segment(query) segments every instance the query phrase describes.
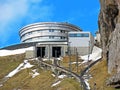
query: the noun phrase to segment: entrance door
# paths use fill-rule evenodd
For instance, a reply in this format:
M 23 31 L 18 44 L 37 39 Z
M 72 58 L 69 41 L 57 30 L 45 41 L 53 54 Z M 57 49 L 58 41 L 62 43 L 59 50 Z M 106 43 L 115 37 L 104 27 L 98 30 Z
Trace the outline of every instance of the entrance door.
M 43 58 L 45 55 L 45 47 L 37 47 L 37 57 L 39 57 Z
M 52 57 L 60 57 L 61 55 L 61 47 L 52 47 Z

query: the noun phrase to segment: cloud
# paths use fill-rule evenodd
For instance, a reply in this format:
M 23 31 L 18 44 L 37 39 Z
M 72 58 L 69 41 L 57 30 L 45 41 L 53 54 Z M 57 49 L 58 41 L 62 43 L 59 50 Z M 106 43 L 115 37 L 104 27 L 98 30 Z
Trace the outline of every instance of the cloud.
M 0 36 L 4 37 L 2 38 L 0 38 L 0 44 L 4 44 L 5 43 L 11 38 L 13 34 L 18 34 L 19 28 L 21 27 L 22 29 L 22 25 L 24 25 L 38 21 L 48 20 L 46 19 L 51 18 L 52 14 L 52 5 L 47 5 L 43 4 L 43 0 L 0 0 Z
M 3 5 L 1 2 L 0 7 L 0 15 L 1 13 L 0 17 L 0 21 L 6 23 L 7 23 L 11 20 L 25 14 L 26 13 L 28 8 L 26 4 L 26 0 L 22 0 L 12 1 L 11 2 L 8 0 L 5 2 L 7 3 L 3 3 Z

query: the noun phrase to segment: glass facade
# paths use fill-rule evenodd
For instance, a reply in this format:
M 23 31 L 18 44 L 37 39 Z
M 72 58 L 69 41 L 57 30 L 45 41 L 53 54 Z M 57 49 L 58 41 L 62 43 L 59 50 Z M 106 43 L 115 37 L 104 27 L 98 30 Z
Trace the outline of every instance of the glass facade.
M 71 33 L 70 32 L 69 37 L 89 37 L 89 33 Z

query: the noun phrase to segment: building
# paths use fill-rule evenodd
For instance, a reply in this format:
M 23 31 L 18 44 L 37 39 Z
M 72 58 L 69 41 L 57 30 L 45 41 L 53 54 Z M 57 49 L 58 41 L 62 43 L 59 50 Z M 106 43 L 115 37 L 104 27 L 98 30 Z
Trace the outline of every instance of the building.
M 90 54 L 92 51 L 94 44 L 94 38 L 90 32 L 69 32 L 69 43 L 70 49 L 72 54 L 76 53 L 76 49 L 79 55 L 83 55 Z
M 68 51 L 68 32 L 73 32 L 71 31 L 78 32 L 83 31 L 80 28 L 74 25 L 67 23 L 51 22 L 42 22 L 40 23 L 36 23 L 28 25 L 22 28 L 19 33 L 20 37 L 22 43 L 35 42 L 39 42 L 37 43 L 36 44 L 35 53 L 37 54 L 35 54 L 38 58 L 39 56 L 42 57 L 49 57 L 47 58 L 54 57 L 65 56 Z

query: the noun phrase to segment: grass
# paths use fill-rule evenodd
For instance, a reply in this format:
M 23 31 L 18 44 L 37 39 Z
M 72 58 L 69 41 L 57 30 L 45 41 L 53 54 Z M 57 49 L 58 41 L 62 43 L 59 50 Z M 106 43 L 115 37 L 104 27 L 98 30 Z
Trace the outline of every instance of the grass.
M 26 90 L 52 90 L 52 88 L 50 87 L 52 83 L 54 80 L 54 78 L 52 76 L 50 71 L 42 71 L 38 70 L 40 71 L 40 75 L 34 78 L 33 79 L 29 73 L 31 70 L 32 69 L 27 70 L 26 68 L 25 70 L 23 70 L 17 74 L 13 77 L 8 80 L 1 89 L 2 90 L 15 90 L 13 89 L 17 90 L 15 89 L 19 90 L 17 89 Z
M 106 60 L 103 60 L 101 61 L 95 65 L 91 68 L 89 73 L 93 76 L 92 77 L 89 82 L 92 89 L 93 90 L 96 88 L 96 90 L 116 90 L 114 88 L 107 86 L 106 87 L 106 82 L 107 78 L 111 77 L 110 76 L 107 72 L 107 64 Z M 96 86 L 95 84 L 96 82 Z
M 69 78 L 61 79 L 59 79 L 63 81 L 58 85 L 54 87 L 51 87 L 51 85 L 58 79 L 56 78 L 51 75 L 53 73 L 50 71 L 46 70 L 42 69 L 38 68 L 37 64 L 31 61 L 31 63 L 35 65 L 35 66 L 29 69 L 25 69 L 21 71 L 12 77 L 7 80 L 3 85 L 4 86 L 0 87 L 0 90 L 19 90 L 17 89 L 26 90 L 60 90 L 58 89 L 63 90 L 81 90 L 80 87 L 80 83 L 73 79 L 74 78 Z M 10 72 L 16 68 L 19 64 L 23 62 L 25 55 L 23 54 L 21 55 L 16 55 L 4 57 L 0 57 L 0 70 L 1 74 L 0 75 L 0 79 L 1 79 Z M 41 75 L 39 75 L 34 78 L 32 78 L 32 76 L 28 73 L 31 73 L 33 69 L 37 69 L 40 74 Z
M 63 80 L 60 84 L 53 88 L 56 90 L 82 90 L 80 87 L 80 83 L 75 80 L 72 78 L 67 78 Z
M 51 87 L 51 86 L 57 79 L 51 75 L 52 73 L 52 72 L 47 70 L 43 70 L 39 68 L 38 67 L 36 63 L 31 61 L 31 63 L 35 65 L 35 66 L 30 69 L 26 69 L 21 71 L 7 81 L 5 82 L 3 87 L 0 87 L 0 90 L 16 90 L 20 89 L 23 90 L 83 90 L 80 87 L 80 83 L 75 80 L 74 78 L 66 78 L 61 80 L 62 82 L 56 86 L 55 87 Z M 102 60 L 91 68 L 89 72 L 92 76 L 92 77 L 89 81 L 91 89 L 92 90 L 120 90 L 120 89 L 116 89 L 112 88 L 113 87 L 106 86 L 106 81 L 109 76 L 110 78 L 110 76 L 107 72 L 107 64 L 106 60 Z M 0 75 L 0 79 L 1 79 L 6 75 L 13 70 L 21 63 L 22 63 L 25 57 L 25 54 L 20 54 L 22 55 L 17 55 L 2 57 L 0 57 L 0 70 L 1 74 Z M 65 56 L 60 64 L 65 67 L 68 68 L 69 66 L 69 58 L 67 55 L 66 58 Z M 39 73 L 41 74 L 34 78 L 28 73 L 32 72 L 32 69 L 36 69 L 37 68 Z M 76 65 L 74 64 L 72 64 L 72 71 L 76 72 Z M 80 74 L 80 69 L 81 71 L 84 67 L 84 65 L 80 65 L 78 68 Z M 75 62 L 76 58 L 75 56 L 71 56 L 71 61 L 74 62 Z M 49 63 L 51 63 L 50 61 Z M 96 86 L 95 84 L 96 82 Z M 79 61 L 80 63 L 80 60 Z
M 71 57 L 67 56 L 63 57 L 63 59 L 60 64 L 62 66 L 68 69 L 69 69 L 69 63 L 70 61 L 68 60 L 71 60 L 71 63 L 74 62 L 76 62 L 76 56 L 74 55 L 70 56 Z M 77 65 L 76 64 L 71 64 L 71 68 L 72 71 L 76 73 L 80 74 L 80 72 L 84 69 L 84 65 L 83 64 L 79 65 L 78 63 L 78 73 L 77 70 Z M 78 61 L 78 62 L 82 62 L 79 58 Z
M 52 73 L 52 72 L 47 70 L 43 70 L 39 69 L 39 71 L 40 75 L 34 78 L 31 77 L 31 75 L 29 75 L 29 72 L 31 72 L 31 69 L 27 70 L 29 69 L 24 69 L 26 70 L 23 70 L 17 74 L 13 77 L 8 80 L 4 85 L 4 86 L 0 88 L 0 90 L 15 90 L 13 89 L 17 90 L 15 89 L 19 90 L 17 89 L 26 90 L 56 90 L 60 88 L 60 90 L 81 90 L 80 87 L 80 83 L 75 80 L 71 78 L 67 78 L 63 80 L 62 81 L 58 86 L 52 87 L 51 86 L 56 80 L 56 78 L 51 75 Z
M 19 54 L 21 55 L 16 55 L 8 56 L 0 57 L 0 79 L 1 79 L 6 75 L 13 70 L 22 62 L 23 62 L 25 55 L 23 54 Z

